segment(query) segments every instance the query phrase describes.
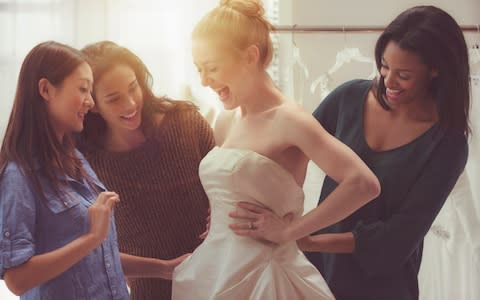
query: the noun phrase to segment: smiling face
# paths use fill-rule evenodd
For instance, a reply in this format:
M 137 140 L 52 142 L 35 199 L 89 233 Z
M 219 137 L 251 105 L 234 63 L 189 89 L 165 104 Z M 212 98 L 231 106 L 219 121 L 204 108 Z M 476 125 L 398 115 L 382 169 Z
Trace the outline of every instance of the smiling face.
M 214 39 L 204 39 L 198 38 L 193 40 L 192 51 L 193 59 L 201 78 L 202 85 L 209 87 L 218 94 L 221 101 L 226 109 L 233 109 L 239 106 L 247 85 L 246 82 L 249 78 L 246 66 L 245 56 L 242 52 L 235 49 L 230 46 L 227 46 L 225 42 Z
M 50 122 L 60 142 L 66 134 L 83 131 L 84 118 L 87 113 L 94 105 L 91 95 L 93 80 L 92 72 L 90 66 L 86 63 L 82 63 L 56 87 L 44 79 L 39 82 L 40 93 L 45 100 L 47 107 L 46 109 L 49 117 Z
M 95 84 L 95 91 L 96 107 L 92 112 L 101 114 L 111 132 L 129 132 L 139 130 L 142 122 L 143 93 L 132 68 L 124 64 L 118 64 L 113 67 L 102 75 L 99 80 Z
M 390 41 L 385 48 L 382 58 L 382 64 L 380 72 L 383 78 L 386 89 L 386 100 L 390 107 L 394 108 L 402 105 L 406 105 L 421 101 L 430 97 L 429 92 L 430 81 L 438 74 L 426 66 L 418 55 L 413 52 L 401 49 L 396 42 Z

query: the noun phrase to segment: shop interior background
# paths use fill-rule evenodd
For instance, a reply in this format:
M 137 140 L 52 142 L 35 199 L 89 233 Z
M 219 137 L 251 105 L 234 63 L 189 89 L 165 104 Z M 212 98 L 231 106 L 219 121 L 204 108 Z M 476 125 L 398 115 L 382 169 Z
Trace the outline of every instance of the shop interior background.
M 129 48 L 141 57 L 153 75 L 155 93 L 178 99 L 187 99 L 196 103 L 211 125 L 222 108 L 214 93 L 201 86 L 190 54 L 190 32 L 198 19 L 217 4 L 218 0 L 26 0 L 0 0 L 0 140 L 2 139 L 12 105 L 20 65 L 28 51 L 41 41 L 54 40 L 80 48 L 97 41 L 109 39 Z M 458 299 L 463 300 L 480 299 L 480 241 L 477 237 L 480 230 L 480 170 L 479 124 L 480 80 L 480 30 L 464 32 L 470 51 L 472 87 L 472 127 L 474 131 L 470 146 L 470 158 L 465 171 L 426 238 L 425 251 L 436 255 L 424 255 L 420 277 L 421 299 Z M 373 48 L 379 32 L 352 32 L 339 30 L 334 32 L 283 32 L 272 35 L 278 52 L 269 72 L 282 91 L 303 105 L 311 113 L 328 92 L 345 81 L 356 78 L 371 78 L 376 75 L 373 59 Z M 360 26 L 384 27 L 404 9 L 415 5 L 428 4 L 438 6 L 452 15 L 460 25 L 478 26 L 480 22 L 480 0 L 437 0 L 426 2 L 410 0 L 397 1 L 363 0 L 264 0 L 271 21 L 275 24 L 294 28 L 331 26 L 341 28 Z M 323 174 L 318 168 L 310 164 L 305 189 L 305 212 L 314 207 L 320 190 Z M 8 300 L 16 298 L 0 280 L 0 299 Z

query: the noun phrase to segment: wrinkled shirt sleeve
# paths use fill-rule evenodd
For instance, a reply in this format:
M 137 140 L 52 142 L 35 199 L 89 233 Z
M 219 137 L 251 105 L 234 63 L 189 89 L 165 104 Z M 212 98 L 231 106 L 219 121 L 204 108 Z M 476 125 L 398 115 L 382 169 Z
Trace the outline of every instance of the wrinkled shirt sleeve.
M 23 264 L 31 258 L 35 252 L 35 235 L 34 230 L 36 219 L 36 207 L 34 194 L 25 176 L 20 172 L 18 168 L 10 164 L 7 168 L 3 176 L 0 180 L 0 227 L 1 231 L 0 242 L 0 278 L 3 279 L 4 274 L 7 269 Z

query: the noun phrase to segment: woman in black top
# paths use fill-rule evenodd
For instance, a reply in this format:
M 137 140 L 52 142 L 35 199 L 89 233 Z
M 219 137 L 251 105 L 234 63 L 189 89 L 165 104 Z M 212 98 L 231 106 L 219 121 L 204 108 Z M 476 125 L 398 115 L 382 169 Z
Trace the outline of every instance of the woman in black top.
M 314 113 L 318 121 L 333 135 L 353 149 L 366 163 L 379 178 L 382 188 L 380 196 L 342 221 L 298 242 L 311 261 L 319 268 L 337 299 L 397 299 L 401 300 L 418 299 L 419 294 L 417 277 L 421 260 L 424 237 L 465 166 L 468 154 L 469 70 L 467 48 L 461 29 L 452 17 L 445 12 L 433 6 L 418 6 L 406 10 L 390 23 L 378 39 L 375 50 L 375 57 L 380 76 L 374 81 L 355 80 L 345 83 L 332 92 L 321 104 Z M 256 208 L 247 216 L 253 221 L 258 232 L 254 236 L 262 236 L 262 232 L 285 229 L 286 220 L 280 220 L 264 209 Z M 335 188 L 336 184 L 331 178 L 325 177 L 319 203 Z

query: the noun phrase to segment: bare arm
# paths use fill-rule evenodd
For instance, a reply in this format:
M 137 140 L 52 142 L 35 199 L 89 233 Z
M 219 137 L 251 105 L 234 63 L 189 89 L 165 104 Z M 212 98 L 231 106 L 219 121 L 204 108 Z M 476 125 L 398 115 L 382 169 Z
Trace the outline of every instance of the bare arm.
M 92 235 L 88 234 L 78 238 L 65 246 L 56 250 L 44 254 L 32 256 L 26 263 L 7 270 L 4 275 L 5 282 L 10 291 L 19 296 L 23 294 L 34 287 L 54 278 L 72 266 L 79 261 L 95 248 L 98 246 L 98 243 Z
M 313 236 L 307 236 L 297 241 L 297 244 L 302 251 L 313 252 L 336 253 L 353 253 L 355 249 L 355 240 L 352 232 L 347 232 L 345 233 L 321 234 Z
M 338 183 L 337 188 L 317 207 L 300 219 L 293 222 L 287 231 L 287 239 L 297 239 L 342 220 L 353 212 L 379 195 L 380 191 L 380 185 L 375 175 L 351 149 L 326 132 L 310 114 L 297 114 L 299 119 L 293 121 L 298 125 L 291 130 L 289 135 L 292 143 L 296 145 L 330 177 Z
M 183 260 L 187 258 L 190 254 L 186 254 L 176 258 L 169 260 L 165 260 L 135 256 L 123 253 L 121 253 L 120 256 L 122 266 L 126 277 L 131 278 L 154 278 L 171 279 L 175 267 L 179 265 Z
M 118 194 L 111 192 L 103 192 L 98 197 L 96 203 L 89 208 L 90 226 L 90 232 L 76 239 L 62 247 L 53 251 L 43 254 L 33 256 L 25 263 L 15 267 L 5 270 L 4 279 L 7 286 L 15 295 L 21 295 L 32 288 L 56 277 L 79 261 L 94 249 L 100 245 L 107 235 L 110 223 L 110 218 L 114 204 L 118 201 Z
M 242 203 L 238 206 L 247 209 L 234 212 L 230 215 L 235 218 L 245 218 L 253 220 L 256 230 L 249 230 L 245 223 L 232 224 L 230 227 L 238 234 L 260 238 L 279 243 L 299 239 L 339 221 L 343 219 L 379 195 L 380 187 L 378 180 L 372 172 L 352 150 L 325 131 L 312 116 L 298 109 L 294 109 L 284 113 L 286 117 L 282 117 L 277 126 L 278 130 L 282 132 L 287 144 L 298 147 L 308 157 L 318 165 L 324 172 L 338 183 L 337 188 L 324 200 L 322 204 L 305 215 L 289 224 L 284 220 L 275 216 L 270 210 L 247 203 Z

